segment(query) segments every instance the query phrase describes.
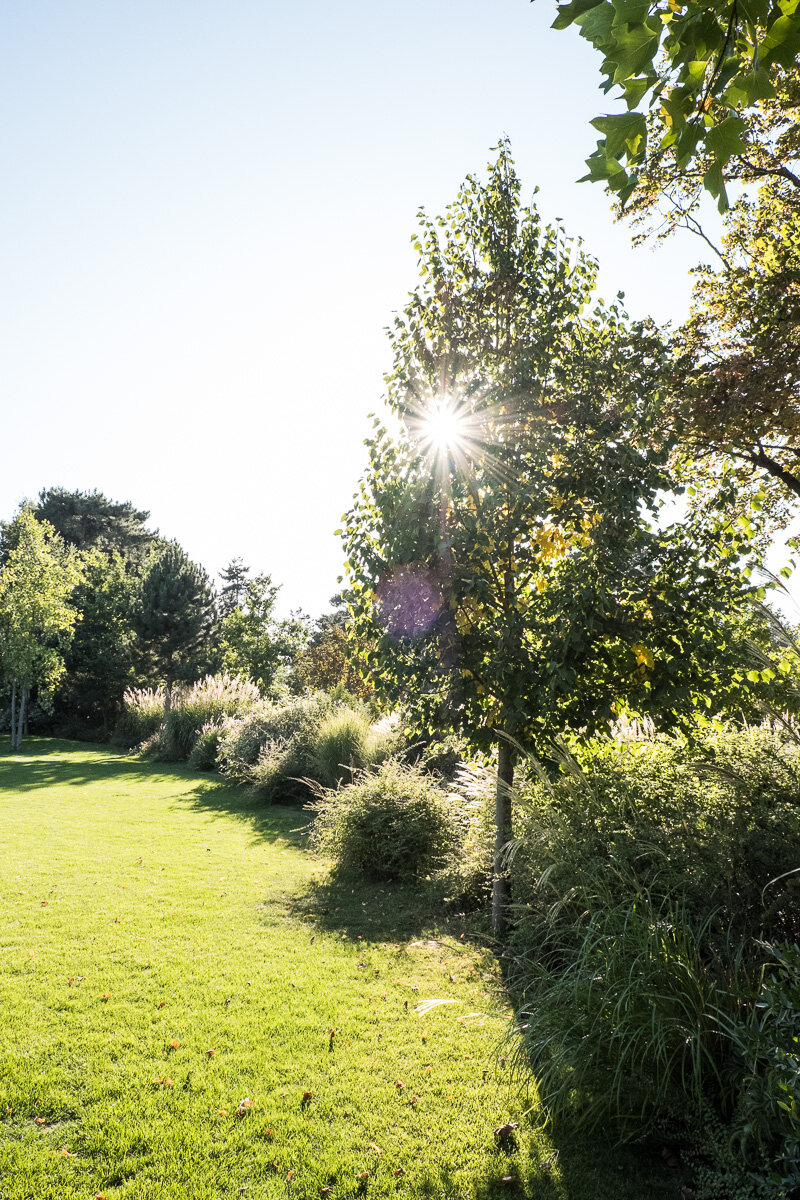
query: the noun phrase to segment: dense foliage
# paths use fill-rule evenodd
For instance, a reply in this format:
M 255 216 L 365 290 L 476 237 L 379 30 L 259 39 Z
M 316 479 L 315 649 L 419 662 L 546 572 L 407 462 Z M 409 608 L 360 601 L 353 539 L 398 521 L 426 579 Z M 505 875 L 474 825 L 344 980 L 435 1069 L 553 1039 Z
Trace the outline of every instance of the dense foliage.
M 78 614 L 68 601 L 80 578 L 79 566 L 73 553 L 69 553 L 50 525 L 38 522 L 28 508 L 23 508 L 15 520 L 4 532 L 3 564 L 0 570 L 0 671 L 11 689 L 10 723 L 12 749 L 19 749 L 25 728 L 26 709 L 31 689 L 38 685 L 44 695 L 51 693 L 65 671 L 64 652 L 71 639 Z
M 781 140 L 764 138 L 764 125 L 771 120 L 770 109 L 786 71 L 793 72 L 800 47 L 800 13 L 796 0 L 759 0 L 743 3 L 739 0 L 658 0 L 654 3 L 632 3 L 621 0 L 574 0 L 559 6 L 554 28 L 563 29 L 572 24 L 603 56 L 604 92 L 621 89 L 628 112 L 599 116 L 592 123 L 603 136 L 587 163 L 591 179 L 603 180 L 624 202 L 663 158 L 680 175 L 693 167 L 701 185 L 717 198 L 721 209 L 727 207 L 726 178 L 763 178 L 771 174 L 792 175 Z
M 512 867 L 515 907 L 513 986 L 518 996 L 519 1054 L 535 1075 L 553 1113 L 630 1132 L 681 1117 L 678 1136 L 693 1146 L 705 1197 L 781 1197 L 800 1182 L 800 1159 L 794 1122 L 800 1100 L 796 1073 L 797 1047 L 785 1031 L 796 1013 L 800 968 L 796 950 L 800 929 L 800 749 L 794 741 L 765 729 L 727 729 L 692 745 L 667 739 L 589 744 L 575 758 L 563 751 L 561 771 L 552 778 L 537 769 L 518 795 Z M 718 1120 L 726 1129 L 727 1158 L 712 1135 Z

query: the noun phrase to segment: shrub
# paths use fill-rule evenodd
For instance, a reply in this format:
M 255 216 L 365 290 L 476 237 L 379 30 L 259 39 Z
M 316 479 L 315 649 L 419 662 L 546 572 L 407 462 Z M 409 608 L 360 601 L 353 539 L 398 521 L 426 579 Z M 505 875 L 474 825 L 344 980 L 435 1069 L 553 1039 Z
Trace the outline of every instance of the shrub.
M 557 904 L 563 921 L 579 926 L 581 913 L 594 910 L 598 890 L 611 905 L 627 901 L 643 889 L 654 897 L 679 898 L 697 927 L 713 916 L 710 931 L 724 937 L 733 929 L 740 938 L 794 939 L 800 935 L 800 876 L 793 873 L 800 862 L 800 751 L 765 729 L 710 732 L 702 748 L 666 738 L 622 744 L 596 741 L 583 751 L 579 762 L 562 755 L 561 772 L 550 782 L 536 775 L 518 790 L 515 833 L 519 848 L 511 867 L 514 896 L 535 920 Z
M 203 771 L 211 771 L 216 767 L 219 742 L 222 731 L 222 725 L 211 722 L 203 726 L 199 732 L 188 758 L 188 765 L 193 769 Z
M 112 738 L 114 744 L 125 749 L 130 749 L 144 742 L 155 734 L 163 722 L 164 716 L 165 693 L 163 688 L 127 688 L 123 697 L 123 708 Z
M 249 783 L 254 782 L 254 769 L 262 757 L 282 752 L 293 742 L 295 764 L 302 775 L 302 767 L 308 765 L 311 738 L 318 724 L 333 709 L 333 701 L 324 693 L 313 693 L 279 705 L 265 701 L 255 705 L 245 717 L 228 723 L 220 739 L 219 754 L 220 769 L 238 782 Z
M 313 835 L 314 844 L 332 857 L 338 869 L 351 870 L 377 880 L 413 880 L 438 871 L 446 866 L 458 843 L 458 832 L 445 796 L 440 787 L 420 770 L 390 759 L 373 772 L 363 772 L 349 785 L 323 792 L 317 804 Z
M 612 1120 L 636 1129 L 676 1111 L 694 1117 L 699 1146 L 698 1188 L 704 1200 L 787 1196 L 787 1188 L 763 1164 L 780 1161 L 784 1181 L 797 1171 L 797 1043 L 786 1033 L 800 1020 L 800 965 L 796 955 L 767 946 L 765 940 L 795 939 L 800 931 L 798 896 L 800 853 L 800 750 L 765 728 L 709 732 L 699 747 L 663 738 L 617 743 L 593 742 L 575 759 L 561 753 L 561 770 L 551 778 L 535 768 L 519 790 L 509 865 L 515 902 L 512 985 L 519 999 L 519 1060 L 532 1070 L 552 1111 L 595 1122 Z M 720 1157 L 715 1121 L 726 1126 L 728 1152 Z

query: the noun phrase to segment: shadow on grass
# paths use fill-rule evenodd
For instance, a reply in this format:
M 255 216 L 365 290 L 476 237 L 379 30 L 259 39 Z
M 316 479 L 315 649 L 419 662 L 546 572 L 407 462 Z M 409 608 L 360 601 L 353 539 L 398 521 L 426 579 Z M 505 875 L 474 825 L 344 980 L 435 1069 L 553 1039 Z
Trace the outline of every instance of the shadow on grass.
M 526 1166 L 521 1165 L 525 1160 L 520 1153 L 498 1149 L 492 1170 L 476 1179 L 469 1194 L 472 1200 L 560 1200 L 671 1200 L 680 1193 L 675 1173 L 667 1171 L 650 1146 L 616 1146 L 612 1140 L 589 1139 L 561 1130 L 549 1130 L 550 1148 L 533 1147 Z M 428 1189 L 424 1195 L 455 1197 L 458 1193 L 443 1178 L 441 1187 Z
M 243 787 L 228 783 L 217 776 L 211 775 L 199 780 L 196 771 L 186 771 L 194 786 L 178 799 L 178 805 L 225 819 L 232 818 L 248 825 L 254 842 L 273 842 L 279 838 L 298 848 L 305 848 L 307 844 L 306 832 L 311 821 L 311 814 L 298 805 L 270 805 L 254 797 Z
M 367 881 L 362 876 L 333 871 L 312 882 L 305 891 L 291 899 L 291 910 L 297 915 L 313 915 L 316 925 L 322 932 L 333 933 L 364 942 L 402 942 L 414 937 L 440 938 L 445 936 L 459 938 L 467 931 L 467 914 L 455 911 L 455 906 L 444 901 L 442 890 L 430 881 L 400 883 Z
M 106 745 L 31 737 L 24 741 L 21 750 L 13 753 L 9 750 L 7 737 L 0 744 L 0 791 L 23 792 L 54 786 L 81 786 L 121 777 L 141 781 L 172 777 L 177 772 L 188 778 L 197 779 L 194 773 L 171 765 L 161 768 L 143 760 L 126 756 L 117 750 Z

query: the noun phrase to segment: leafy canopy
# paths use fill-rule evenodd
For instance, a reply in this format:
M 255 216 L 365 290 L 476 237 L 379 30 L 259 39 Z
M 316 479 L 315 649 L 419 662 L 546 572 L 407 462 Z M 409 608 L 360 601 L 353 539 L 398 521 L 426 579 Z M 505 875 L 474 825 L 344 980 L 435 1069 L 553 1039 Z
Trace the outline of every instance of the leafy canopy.
M 67 551 L 48 523 L 37 521 L 30 509 L 24 507 L 10 525 L 9 547 L 0 575 L 0 665 L 5 680 L 23 690 L 37 685 L 46 692 L 52 690 L 64 671 L 64 652 L 71 639 L 78 613 L 70 601 L 81 575 L 75 555 Z
M 663 348 L 652 326 L 631 324 L 618 306 L 594 301 L 596 264 L 556 226 L 544 226 L 534 205 L 520 206 L 520 185 L 505 141 L 485 183 L 468 176 L 454 204 L 437 220 L 420 213 L 419 284 L 391 330 L 394 364 L 387 379 L 389 404 L 403 424 L 398 436 L 376 421 L 366 473 L 343 528 L 356 625 L 364 640 L 377 689 L 406 704 L 424 730 L 457 725 L 478 746 L 488 746 L 502 734 L 536 742 L 564 732 L 597 729 L 625 705 L 657 714 L 667 725 L 689 720 L 704 696 L 728 685 L 718 616 L 744 600 L 740 566 L 745 533 L 693 523 L 658 529 L 662 496 L 672 485 L 668 462 L 675 434 L 662 416 Z
M 242 605 L 233 605 L 223 618 L 220 628 L 220 655 L 223 668 L 229 673 L 253 680 L 264 695 L 273 691 L 285 675 L 290 664 L 305 642 L 306 632 L 304 622 L 297 615 L 284 620 L 277 619 L 274 612 L 279 586 L 273 585 L 269 575 L 259 575 L 243 584 Z
M 744 165 L 752 150 L 764 149 L 759 127 L 761 110 L 775 98 L 784 72 L 794 72 L 800 47 L 800 7 L 797 0 L 573 0 L 559 6 L 554 28 L 563 29 L 573 24 L 602 55 L 603 91 L 620 88 L 628 111 L 598 116 L 592 123 L 602 136 L 588 162 L 588 179 L 601 180 L 625 203 L 654 159 L 664 155 L 683 173 L 697 160 L 703 161 L 702 184 L 718 201 L 721 212 L 728 206 L 724 180 L 731 175 L 731 163 Z M 782 170 L 778 147 L 772 145 L 773 170 Z

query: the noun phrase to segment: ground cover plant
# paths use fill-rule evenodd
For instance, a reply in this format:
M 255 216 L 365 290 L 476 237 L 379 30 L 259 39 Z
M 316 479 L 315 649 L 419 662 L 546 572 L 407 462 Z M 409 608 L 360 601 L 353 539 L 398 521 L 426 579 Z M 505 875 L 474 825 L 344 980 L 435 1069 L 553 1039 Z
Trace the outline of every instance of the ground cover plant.
M 151 1200 L 288 1197 L 527 1197 L 533 1200 L 631 1200 L 675 1194 L 676 1180 L 664 1180 L 642 1149 L 629 1153 L 537 1131 L 534 1097 L 516 1090 L 499 1044 L 509 1024 L 494 962 L 455 914 L 450 925 L 422 890 L 402 885 L 336 885 L 302 840 L 307 815 L 294 808 L 262 808 L 241 790 L 178 767 L 120 758 L 106 749 L 32 739 L 20 754 L 0 756 L 0 796 L 4 834 L 0 855 L 0 1012 L 0 1196 L 5 1200 Z M 492 1129 L 515 1120 L 521 1127 L 501 1146 Z

